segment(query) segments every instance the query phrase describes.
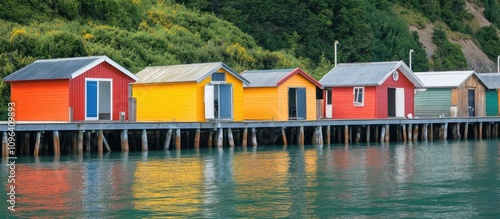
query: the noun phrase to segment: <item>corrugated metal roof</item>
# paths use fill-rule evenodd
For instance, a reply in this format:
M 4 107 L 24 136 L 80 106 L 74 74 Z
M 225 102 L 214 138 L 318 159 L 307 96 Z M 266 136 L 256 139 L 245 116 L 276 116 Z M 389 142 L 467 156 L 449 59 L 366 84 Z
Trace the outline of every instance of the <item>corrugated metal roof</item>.
M 488 89 L 500 89 L 500 74 L 498 73 L 477 73 L 478 78 L 485 84 Z
M 222 62 L 215 62 L 211 63 L 186 64 L 165 66 L 147 67 L 136 74 L 139 78 L 136 83 L 159 83 L 182 82 L 196 82 L 198 83 L 213 73 L 217 72 L 218 70 L 222 68 L 242 81 L 247 84 L 250 82 L 241 76 Z
M 411 70 L 401 61 L 392 61 L 390 62 L 380 62 L 358 63 L 343 63 L 339 64 L 328 72 L 319 82 L 325 87 L 335 87 L 358 86 L 372 86 L 381 85 L 397 68 L 417 87 L 422 87 L 422 83 L 415 76 Z
M 107 62 L 118 69 L 123 73 L 137 81 L 137 77 L 135 75 L 110 59 L 106 56 L 93 56 L 89 57 L 82 57 L 66 58 L 50 59 L 38 60 L 20 69 L 4 78 L 5 81 L 39 80 L 62 79 L 69 79 L 74 78 L 95 66 L 103 62 Z
M 428 72 L 415 72 L 415 74 L 422 82 L 426 88 L 453 87 L 458 87 L 462 85 L 468 78 L 474 74 L 474 71 L 470 70 L 471 71 L 450 71 Z
M 314 84 L 316 86 L 321 88 L 321 84 L 315 79 L 300 68 L 293 69 L 283 69 L 261 70 L 247 70 L 239 74 L 248 80 L 249 80 L 250 84 L 244 86 L 247 87 L 275 87 L 279 86 L 287 80 L 297 74 L 301 75 L 307 80 Z
M 241 73 L 241 77 L 242 75 L 244 77 L 251 83 L 245 87 L 274 87 L 278 86 L 278 82 L 294 70 L 295 69 L 276 69 L 274 70 L 247 70 Z

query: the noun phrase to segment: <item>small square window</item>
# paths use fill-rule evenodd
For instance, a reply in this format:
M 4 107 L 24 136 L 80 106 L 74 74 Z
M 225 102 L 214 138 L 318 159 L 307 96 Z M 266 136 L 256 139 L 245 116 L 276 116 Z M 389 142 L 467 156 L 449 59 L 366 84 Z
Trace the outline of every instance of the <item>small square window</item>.
M 363 106 L 364 104 L 364 87 L 355 87 L 353 91 L 354 97 L 354 105 L 357 106 Z
M 225 73 L 213 73 L 212 76 L 212 81 L 215 81 L 222 82 L 226 81 Z

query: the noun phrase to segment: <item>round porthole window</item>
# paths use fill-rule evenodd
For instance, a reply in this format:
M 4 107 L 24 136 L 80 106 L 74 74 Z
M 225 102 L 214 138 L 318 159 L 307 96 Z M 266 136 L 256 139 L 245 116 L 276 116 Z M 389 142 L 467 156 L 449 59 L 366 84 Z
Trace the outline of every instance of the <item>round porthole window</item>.
M 396 71 L 394 71 L 392 75 L 393 80 L 396 81 L 398 80 L 399 76 L 398 72 Z

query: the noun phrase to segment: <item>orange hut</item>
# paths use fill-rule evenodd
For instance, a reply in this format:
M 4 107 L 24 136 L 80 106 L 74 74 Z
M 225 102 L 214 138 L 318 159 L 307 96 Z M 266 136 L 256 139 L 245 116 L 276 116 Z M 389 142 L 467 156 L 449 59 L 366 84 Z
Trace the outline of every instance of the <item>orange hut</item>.
M 272 120 L 276 121 L 297 120 L 316 120 L 316 89 L 321 88 L 321 84 L 315 79 L 299 68 L 293 69 L 261 70 L 248 70 L 241 73 L 241 76 L 245 77 L 250 83 L 244 86 L 243 94 L 244 110 L 244 116 L 245 120 Z

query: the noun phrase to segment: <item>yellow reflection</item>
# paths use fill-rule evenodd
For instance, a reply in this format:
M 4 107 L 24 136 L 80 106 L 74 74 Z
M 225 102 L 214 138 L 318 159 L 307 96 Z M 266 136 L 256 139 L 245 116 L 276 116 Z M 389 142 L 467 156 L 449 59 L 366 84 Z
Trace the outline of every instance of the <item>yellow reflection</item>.
M 166 214 L 170 213 L 175 214 L 195 213 L 200 210 L 197 207 L 202 204 L 203 191 L 201 189 L 203 185 L 203 165 L 202 160 L 195 158 L 185 158 L 174 161 L 158 161 L 138 162 L 136 170 L 134 174 L 135 180 L 132 189 L 135 198 L 134 203 L 135 209 L 156 212 Z
M 279 199 L 283 201 L 290 200 L 290 195 L 287 183 L 288 175 L 288 170 L 290 163 L 290 157 L 286 151 L 254 154 L 238 154 L 234 156 L 233 164 L 234 168 L 234 176 L 235 184 L 242 185 L 235 188 L 235 192 L 237 201 L 248 201 L 248 203 L 257 203 L 255 204 L 246 204 L 236 209 L 244 215 L 252 215 L 256 218 L 267 217 L 267 218 L 282 217 L 287 217 L 286 213 L 290 211 L 291 203 L 285 203 L 278 205 L 272 203 L 264 204 L 265 200 L 274 200 Z M 251 187 L 244 185 L 253 185 Z

